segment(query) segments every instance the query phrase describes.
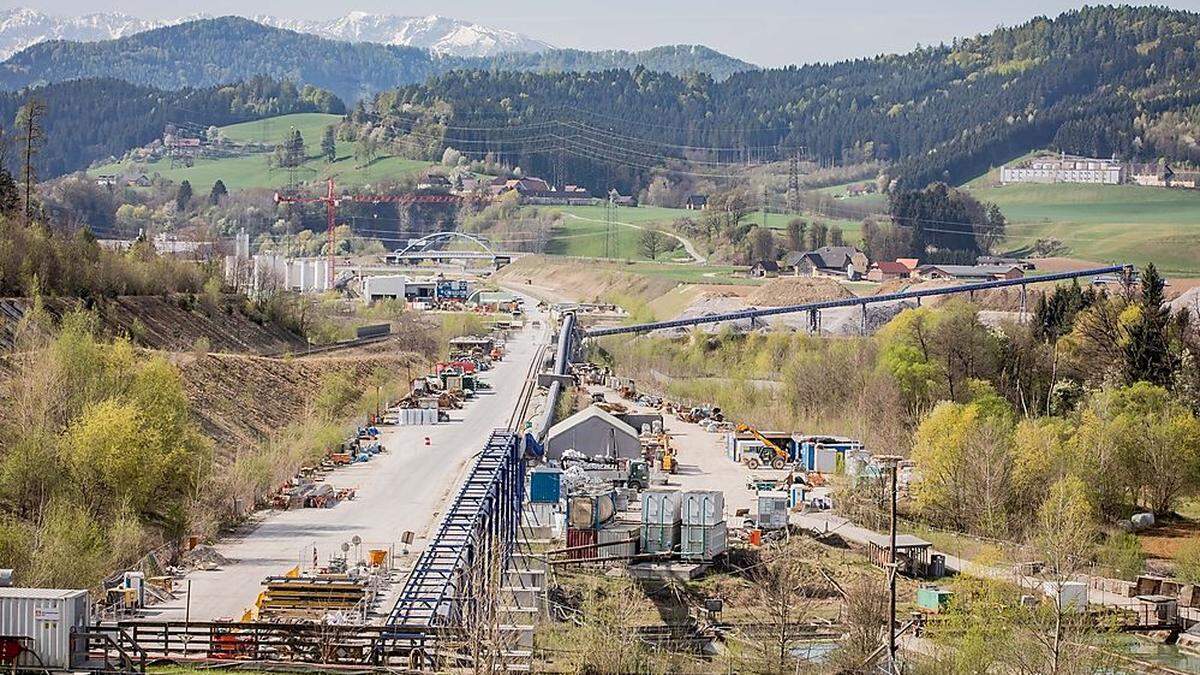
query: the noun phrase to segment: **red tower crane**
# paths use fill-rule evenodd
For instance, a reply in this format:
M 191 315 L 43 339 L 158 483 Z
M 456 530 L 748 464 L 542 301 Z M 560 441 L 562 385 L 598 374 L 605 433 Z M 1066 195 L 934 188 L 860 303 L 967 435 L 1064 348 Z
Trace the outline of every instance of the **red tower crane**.
M 332 289 L 335 279 L 335 257 L 336 239 L 335 234 L 337 206 L 344 201 L 363 203 L 397 203 L 401 204 L 424 203 L 444 203 L 457 204 L 461 202 L 461 196 L 445 194 L 363 194 L 337 195 L 334 180 L 330 177 L 327 181 L 327 193 L 323 196 L 303 196 L 283 194 L 276 192 L 274 196 L 276 203 L 322 203 L 326 205 L 327 223 L 327 247 L 328 251 L 327 268 L 327 282 Z

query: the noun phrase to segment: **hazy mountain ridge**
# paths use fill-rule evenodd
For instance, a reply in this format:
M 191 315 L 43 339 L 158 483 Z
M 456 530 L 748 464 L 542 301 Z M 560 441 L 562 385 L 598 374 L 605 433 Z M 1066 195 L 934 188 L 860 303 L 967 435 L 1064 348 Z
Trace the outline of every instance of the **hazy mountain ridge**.
M 541 52 L 553 48 L 549 43 L 515 32 L 439 15 L 421 17 L 350 12 L 344 16 L 328 20 L 308 20 L 262 15 L 251 17 L 258 23 L 334 40 L 418 47 L 442 54 L 467 57 L 488 57 L 503 53 Z M 208 15 L 196 14 L 165 20 L 145 19 L 117 12 L 96 13 L 79 16 L 59 16 L 25 8 L 0 11 L 0 59 L 5 59 L 30 46 L 52 40 L 91 42 L 116 39 L 155 29 L 212 17 Z
M 208 86 L 244 80 L 259 74 L 329 89 L 348 102 L 394 87 L 426 81 L 431 76 L 458 69 L 561 70 L 645 69 L 677 73 L 702 71 L 720 79 L 754 66 L 706 48 L 688 46 L 663 48 L 638 52 L 585 52 L 573 50 L 551 50 L 538 54 L 502 54 L 495 57 L 462 57 L 439 54 L 423 48 L 332 40 L 265 25 L 237 16 L 192 21 L 102 42 L 55 41 L 38 44 L 21 51 L 0 64 L 0 87 L 10 89 L 87 77 L 110 77 L 165 89 Z

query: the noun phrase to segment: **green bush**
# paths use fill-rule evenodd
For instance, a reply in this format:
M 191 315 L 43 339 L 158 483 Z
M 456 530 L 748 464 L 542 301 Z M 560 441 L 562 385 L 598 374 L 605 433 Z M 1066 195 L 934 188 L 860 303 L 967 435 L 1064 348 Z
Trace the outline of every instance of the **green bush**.
M 1097 560 L 1101 565 L 1110 569 L 1117 578 L 1128 580 L 1134 580 L 1142 571 L 1145 561 L 1145 554 L 1137 537 L 1129 533 L 1121 532 L 1110 536 L 1104 543 L 1099 546 L 1097 553 Z
M 1187 583 L 1200 584 L 1200 539 L 1192 538 L 1183 543 L 1177 550 L 1175 558 L 1175 574 L 1178 578 Z

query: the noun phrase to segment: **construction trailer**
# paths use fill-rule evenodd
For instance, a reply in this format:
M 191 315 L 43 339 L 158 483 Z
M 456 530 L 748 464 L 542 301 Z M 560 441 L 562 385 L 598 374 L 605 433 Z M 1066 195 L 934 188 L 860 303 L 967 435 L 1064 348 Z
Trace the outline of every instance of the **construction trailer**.
M 55 672 L 68 671 L 78 666 L 87 653 L 77 653 L 72 638 L 73 633 L 86 630 L 89 624 L 90 603 L 86 590 L 0 587 L 0 662 L 4 669 L 34 669 Z

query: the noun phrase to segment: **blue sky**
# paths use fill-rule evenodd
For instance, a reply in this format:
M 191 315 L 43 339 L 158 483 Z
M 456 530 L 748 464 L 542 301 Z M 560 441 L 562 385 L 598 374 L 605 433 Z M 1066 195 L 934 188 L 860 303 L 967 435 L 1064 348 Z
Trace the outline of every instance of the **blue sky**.
M 997 26 L 1020 23 L 1036 15 L 1055 15 L 1084 3 L 1049 0 L 1010 0 L 1004 3 L 981 0 L 859 0 L 853 3 L 804 0 L 604 0 L 458 0 L 454 2 L 414 0 L 181 0 L 170 2 L 151 0 L 0 0 L 0 7 L 26 6 L 56 14 L 75 14 L 100 11 L 120 11 L 134 15 L 159 18 L 193 13 L 254 15 L 260 13 L 307 18 L 330 18 L 352 10 L 407 15 L 443 14 L 525 33 L 562 47 L 639 49 L 662 44 L 699 43 L 761 65 L 771 66 L 842 59 L 908 50 L 918 44 L 930 44 L 988 31 Z M 1179 0 L 1164 3 L 1180 9 L 1200 10 L 1200 0 Z

